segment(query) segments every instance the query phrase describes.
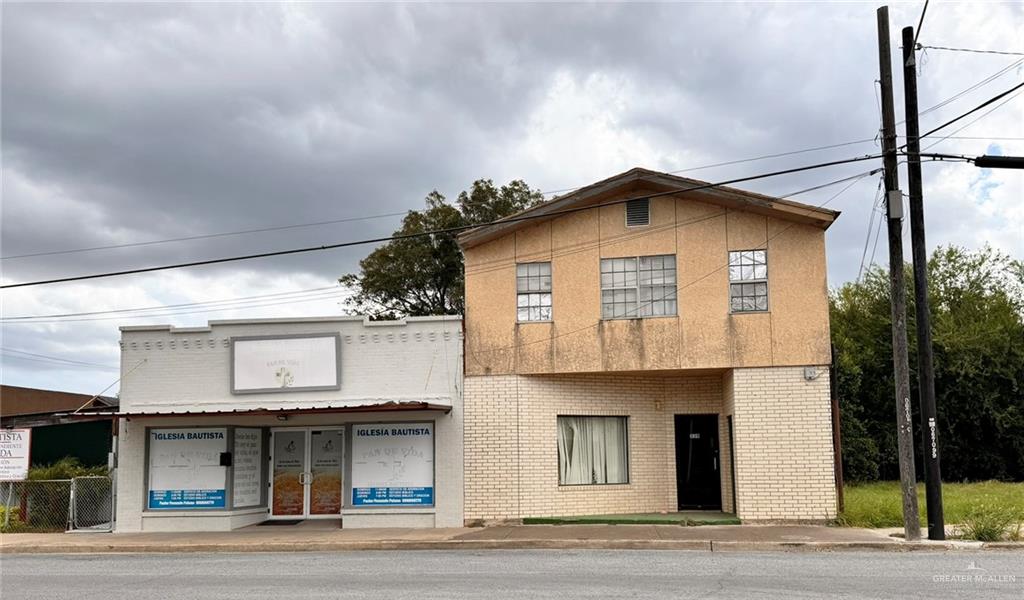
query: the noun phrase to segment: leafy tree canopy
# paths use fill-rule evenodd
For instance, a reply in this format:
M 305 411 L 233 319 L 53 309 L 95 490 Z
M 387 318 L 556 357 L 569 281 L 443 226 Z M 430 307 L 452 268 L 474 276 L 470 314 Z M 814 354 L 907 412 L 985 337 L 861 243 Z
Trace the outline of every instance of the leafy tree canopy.
M 939 438 L 943 476 L 947 480 L 1024 480 L 1024 263 L 986 247 L 975 252 L 956 247 L 942 247 L 933 252 L 928 264 Z M 842 420 L 844 472 L 850 480 L 898 479 L 893 389 L 888 271 L 876 266 L 859 282 L 848 283 L 831 293 L 831 324 L 837 364 L 836 373 Z M 912 394 L 917 399 L 917 362 L 912 275 L 907 266 L 908 325 Z M 920 470 L 920 417 L 917 413 L 915 439 Z
M 413 316 L 462 314 L 464 310 L 464 285 L 463 258 L 456 242 L 456 233 L 421 236 L 392 240 L 377 248 L 360 262 L 360 273 L 343 275 L 338 281 L 356 291 L 348 304 L 353 310 L 378 318 Z M 481 179 L 474 182 L 469 190 L 460 193 L 454 205 L 449 203 L 443 195 L 435 190 L 426 196 L 426 209 L 409 211 L 395 237 L 486 223 L 513 214 L 543 201 L 543 195 L 519 179 L 497 188 L 491 179 Z

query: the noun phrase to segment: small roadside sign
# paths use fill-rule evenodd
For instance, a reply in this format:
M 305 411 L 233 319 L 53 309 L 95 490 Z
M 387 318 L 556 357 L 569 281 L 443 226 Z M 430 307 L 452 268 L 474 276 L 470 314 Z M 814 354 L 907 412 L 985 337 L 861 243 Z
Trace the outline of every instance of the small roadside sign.
M 31 429 L 0 429 L 0 481 L 20 481 L 27 479 L 30 463 L 30 451 Z

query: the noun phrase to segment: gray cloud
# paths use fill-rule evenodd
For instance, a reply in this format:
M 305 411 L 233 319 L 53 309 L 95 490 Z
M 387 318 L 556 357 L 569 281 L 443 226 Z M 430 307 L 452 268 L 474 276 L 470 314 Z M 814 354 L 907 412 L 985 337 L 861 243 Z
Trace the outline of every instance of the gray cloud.
M 662 4 L 517 5 L 11 4 L 4 7 L 2 51 L 3 255 L 131 242 L 416 209 L 433 188 L 452 197 L 478 177 L 521 178 L 545 190 L 581 185 L 638 165 L 666 170 L 872 137 L 879 123 L 872 82 L 877 76 L 874 8 L 866 5 Z M 54 312 L 86 305 L 95 294 L 139 302 L 209 300 L 213 282 L 231 281 L 236 295 L 261 293 L 260 280 L 320 286 L 352 268 L 369 248 L 199 269 L 187 275 L 99 280 L 89 287 L 56 287 L 10 295 L 4 312 Z M 121 250 L 2 261 L 5 280 L 29 280 L 384 235 L 398 224 L 396 218 Z M 1021 5 L 992 6 L 993 16 L 966 5 L 945 5 L 928 16 L 927 37 L 982 47 L 1010 46 L 1022 14 Z M 834 202 L 845 214 L 829 233 L 830 274 L 835 285 L 856 275 L 876 181 L 864 180 Z M 5 345 L 67 355 L 101 338 L 113 360 L 113 322 L 35 331 L 4 326 Z M 921 102 L 943 99 L 1006 64 L 969 57 L 932 56 L 922 72 Z M 982 206 L 968 219 L 930 212 L 934 241 L 976 245 L 988 237 L 1012 241 L 1012 231 L 993 226 L 993 211 Z M 710 181 L 876 151 L 869 144 L 689 173 Z M 780 195 L 874 167 L 865 163 L 748 184 L 747 188 Z M 950 172 L 935 183 L 936 195 L 958 202 L 969 193 L 969 176 Z M 996 83 L 928 118 L 948 117 L 1001 88 Z M 11 362 L 5 376 L 37 382 L 46 372 Z M 893 10 L 893 30 L 916 19 L 917 7 L 900 5 Z M 824 202 L 837 188 L 799 197 L 810 204 Z M 1022 185 L 998 175 L 1009 198 Z M 972 149 L 969 143 L 948 143 L 942 149 Z

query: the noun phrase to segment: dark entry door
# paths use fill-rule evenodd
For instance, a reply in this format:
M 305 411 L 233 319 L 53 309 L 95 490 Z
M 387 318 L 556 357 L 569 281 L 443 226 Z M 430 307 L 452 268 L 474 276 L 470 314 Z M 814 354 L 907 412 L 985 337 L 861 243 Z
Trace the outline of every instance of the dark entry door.
M 718 428 L 718 415 L 675 415 L 675 431 L 678 505 L 679 510 L 690 509 L 721 510 L 721 491 Z

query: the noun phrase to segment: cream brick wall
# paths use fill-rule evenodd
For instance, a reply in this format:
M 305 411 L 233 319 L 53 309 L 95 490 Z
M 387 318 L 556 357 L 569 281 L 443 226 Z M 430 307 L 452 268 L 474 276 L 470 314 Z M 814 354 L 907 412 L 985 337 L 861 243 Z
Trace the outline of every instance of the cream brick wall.
M 726 408 L 733 404 L 738 515 L 745 520 L 824 520 L 836 517 L 836 495 L 831 428 L 830 375 L 827 367 L 814 367 L 818 378 L 806 381 L 803 367 L 735 369 L 726 379 Z
M 642 374 L 531 375 L 468 376 L 465 381 L 465 409 L 466 519 L 488 519 L 640 512 L 676 511 L 677 503 L 674 420 L 675 414 L 719 414 L 723 510 L 732 513 L 732 469 L 727 417 L 733 415 L 738 516 L 746 520 L 821 520 L 835 517 L 835 487 L 833 478 L 828 370 L 818 367 L 818 379 L 805 382 L 802 367 L 738 369 L 718 374 L 694 376 Z M 629 416 L 629 483 L 624 485 L 558 486 L 557 415 Z
M 723 464 L 723 508 L 731 510 L 727 429 L 722 407 L 723 383 L 721 374 L 694 377 L 622 374 L 519 376 L 511 375 L 466 377 L 465 386 L 466 519 L 494 519 L 612 513 L 676 511 L 674 414 L 719 414 L 719 433 Z M 629 416 L 629 484 L 567 487 L 558 485 L 557 415 Z

